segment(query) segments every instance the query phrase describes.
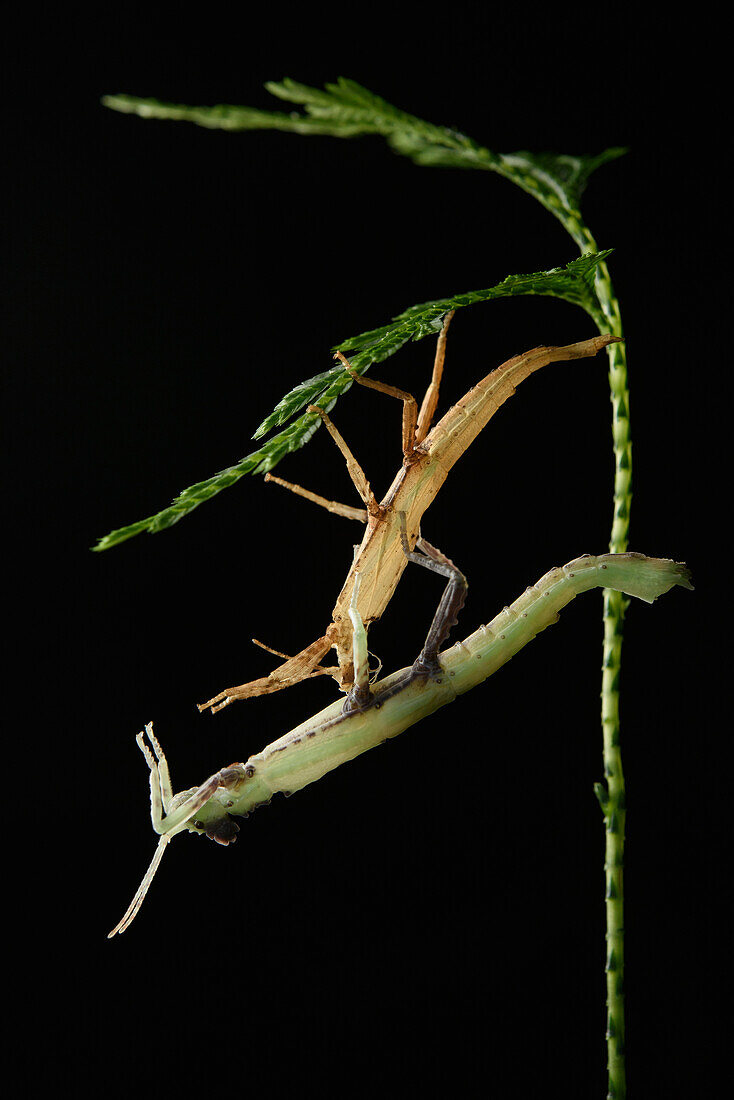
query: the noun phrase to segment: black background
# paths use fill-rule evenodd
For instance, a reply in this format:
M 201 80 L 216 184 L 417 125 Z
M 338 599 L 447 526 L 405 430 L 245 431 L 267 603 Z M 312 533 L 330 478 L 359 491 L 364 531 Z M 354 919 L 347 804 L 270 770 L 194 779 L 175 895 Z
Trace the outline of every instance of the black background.
M 261 748 L 334 698 L 328 679 L 201 717 L 193 705 L 226 685 L 268 673 L 274 659 L 249 644 L 253 635 L 292 653 L 323 633 L 360 529 L 256 479 L 244 479 L 169 530 L 94 556 L 88 549 L 102 533 L 162 509 L 178 491 L 248 454 L 253 430 L 291 385 L 330 366 L 330 347 L 413 304 L 568 262 L 577 252 L 561 226 L 527 195 L 493 174 L 421 169 L 391 153 L 380 138 L 349 141 L 271 133 L 233 134 L 121 116 L 100 107 L 100 95 L 122 91 L 186 103 L 241 103 L 280 110 L 261 85 L 286 74 L 311 85 L 349 75 L 413 114 L 463 130 L 491 148 L 593 152 L 622 143 L 631 152 L 591 177 L 583 211 L 600 247 L 608 247 L 628 341 L 635 471 L 631 549 L 689 562 L 698 588 L 629 610 L 623 679 L 623 745 L 628 788 L 627 911 L 629 1073 L 636 1097 L 709 1095 L 725 1031 L 717 992 L 726 980 L 723 713 L 714 639 L 727 582 L 709 566 L 721 543 L 711 519 L 722 509 L 724 299 L 713 250 L 721 235 L 718 121 L 724 113 L 712 27 L 691 27 L 576 8 L 546 16 L 453 9 L 432 16 L 387 11 L 261 11 L 236 24 L 229 9 L 212 4 L 189 21 L 136 8 L 34 29 L 17 51 L 11 197 L 11 288 L 10 485 L 21 490 L 6 536 L 20 556 L 9 589 L 21 609 L 8 640 L 19 665 L 8 700 L 21 787 L 10 795 L 12 844 L 25 865 L 16 908 L 26 961 L 21 1026 L 44 1067 L 76 1094 L 145 1088 L 186 1092 L 204 1080 L 210 1093 L 287 1087 L 344 1094 L 393 1089 L 516 1096 L 604 1096 L 603 827 L 591 785 L 602 776 L 598 710 L 601 595 L 591 593 L 489 683 L 392 743 L 249 819 L 231 850 L 187 837 L 173 844 L 140 915 L 126 936 L 106 942 L 152 855 L 146 772 L 133 737 L 152 718 L 180 790 Z M 487 620 L 554 564 L 607 549 L 612 473 L 606 372 L 601 359 L 541 371 L 506 405 L 452 474 L 422 528 L 467 573 L 471 589 L 458 637 Z M 594 324 L 576 307 L 553 300 L 517 298 L 459 312 L 450 333 L 441 411 L 512 353 L 594 335 Z M 333 414 L 380 496 L 399 465 L 400 406 L 353 387 Z M 384 620 L 369 636 L 387 671 L 408 664 L 419 648 L 442 586 L 426 573 L 408 570 Z M 358 504 L 335 446 L 323 431 L 276 472 L 329 497 Z M 372 374 L 421 395 L 434 349 L 426 340 L 407 347 Z

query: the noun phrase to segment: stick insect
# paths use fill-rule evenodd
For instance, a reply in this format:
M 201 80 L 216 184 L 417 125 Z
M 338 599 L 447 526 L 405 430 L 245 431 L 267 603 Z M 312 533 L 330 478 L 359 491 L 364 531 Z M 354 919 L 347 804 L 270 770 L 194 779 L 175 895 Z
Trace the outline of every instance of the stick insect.
M 349 707 L 339 699 L 247 760 L 219 770 L 198 787 L 173 795 L 167 760 L 150 724 L 136 738 L 148 765 L 152 824 L 160 838 L 154 857 L 127 911 L 108 938 L 126 930 L 138 912 L 167 847 L 174 836 L 186 830 L 226 845 L 235 842 L 239 828 L 231 816 L 246 816 L 280 792 L 290 794 L 319 779 L 333 769 L 393 737 L 485 680 L 549 625 L 557 622 L 560 610 L 580 593 L 599 587 L 620 591 L 650 603 L 676 585 L 692 589 L 689 571 L 682 563 L 631 553 L 580 557 L 560 568 L 552 569 L 491 621 L 439 655 L 439 650 L 455 621 L 466 594 L 466 580 L 453 563 L 421 539 L 418 553 L 408 551 L 406 538 L 405 557 L 446 575 L 448 582 L 421 654 L 410 668 L 403 669 L 369 688 L 366 629 L 358 609 L 362 577 L 356 575 L 349 612 L 353 628 L 353 661 L 357 676 Z
M 320 416 L 346 460 L 348 472 L 366 508 L 358 509 L 331 501 L 269 474 L 265 477 L 344 517 L 362 520 L 367 527 L 332 613 L 332 621 L 324 635 L 262 678 L 221 691 L 198 708 L 218 711 L 237 700 L 278 691 L 312 676 L 331 674 L 344 692 L 352 689 L 354 678 L 351 614 L 356 576 L 362 578 L 355 608 L 366 628 L 381 617 L 394 592 L 408 560 L 403 551 L 401 526 L 404 521 L 411 553 L 419 537 L 421 519 L 457 461 L 523 379 L 551 362 L 591 357 L 621 338 L 606 334 L 563 347 L 539 347 L 510 359 L 481 380 L 431 429 L 431 423 L 436 410 L 444 362 L 447 331 L 453 314 L 452 310 L 446 315 L 438 341 L 431 380 L 419 411 L 415 397 L 396 387 L 358 376 L 342 353 L 335 353 L 354 380 L 360 384 L 403 401 L 402 439 L 403 463 L 382 501 L 378 502 L 362 469 L 326 413 L 314 405 L 308 409 Z M 320 663 L 332 647 L 336 649 L 338 665 L 324 668 Z

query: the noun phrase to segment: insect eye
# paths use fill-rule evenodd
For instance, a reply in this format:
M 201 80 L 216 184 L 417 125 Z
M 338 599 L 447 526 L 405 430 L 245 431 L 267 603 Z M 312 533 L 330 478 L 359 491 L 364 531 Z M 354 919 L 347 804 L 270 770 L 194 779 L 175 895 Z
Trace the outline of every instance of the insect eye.
M 198 820 L 194 820 L 192 823 L 195 828 L 199 829 L 203 829 L 204 827 L 203 823 L 202 822 Z
M 206 828 L 206 835 L 211 839 L 222 845 L 227 845 L 235 842 L 239 831 L 239 826 L 233 821 L 228 816 L 220 820 L 210 823 Z

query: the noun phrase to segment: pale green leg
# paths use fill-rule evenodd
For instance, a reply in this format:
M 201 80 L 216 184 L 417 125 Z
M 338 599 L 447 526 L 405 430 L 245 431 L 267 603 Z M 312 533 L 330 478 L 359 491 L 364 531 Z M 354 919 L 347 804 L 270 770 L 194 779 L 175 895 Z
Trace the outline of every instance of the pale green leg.
M 158 763 L 158 771 L 163 808 L 167 812 L 173 797 L 173 792 L 167 760 L 160 744 L 153 731 L 153 722 L 146 724 L 146 731 L 149 740 L 153 747 Z
M 219 785 L 219 772 L 207 779 L 199 788 L 198 787 L 184 803 L 171 813 L 167 814 L 164 820 L 162 829 L 157 831 L 164 832 L 169 835 L 181 830 L 188 822 L 211 798 L 215 793 Z
M 146 760 L 150 772 L 149 777 L 151 813 L 151 819 L 154 831 L 159 834 L 163 834 L 166 830 L 163 824 L 164 813 L 168 804 L 167 793 L 164 793 L 164 781 L 160 774 L 159 765 L 143 739 L 145 735 L 142 731 L 136 736 L 136 741 Z M 166 777 L 170 791 L 170 776 L 166 765 Z M 146 727 L 146 732 L 150 735 L 153 725 L 149 723 Z
M 170 776 L 166 758 L 160 745 L 152 730 L 152 723 L 148 723 L 145 730 L 155 751 L 157 761 L 144 741 L 144 732 L 139 733 L 136 739 L 150 769 L 151 818 L 154 831 L 160 835 L 170 836 L 179 831 L 212 796 L 219 785 L 219 772 L 209 778 L 198 788 L 179 806 L 171 811 L 173 797 Z
M 353 629 L 353 650 L 354 684 L 348 695 L 343 707 L 343 713 L 347 714 L 355 710 L 361 710 L 369 704 L 371 696 L 369 684 L 370 677 L 369 660 L 367 645 L 367 632 L 360 614 L 356 606 L 360 583 L 360 574 L 356 573 L 354 586 L 349 611 Z
M 143 731 L 135 738 L 150 770 L 149 781 L 150 785 L 151 819 L 154 830 L 160 837 L 154 856 L 133 899 L 121 920 L 109 934 L 108 938 L 125 931 L 134 919 L 141 906 L 170 841 L 213 796 L 221 784 L 225 785 L 232 769 L 224 769 L 209 778 L 192 793 L 181 805 L 169 812 L 174 798 L 167 761 L 160 744 L 153 733 L 152 723 L 148 723 L 145 730 L 155 752 L 155 758 L 145 742 Z

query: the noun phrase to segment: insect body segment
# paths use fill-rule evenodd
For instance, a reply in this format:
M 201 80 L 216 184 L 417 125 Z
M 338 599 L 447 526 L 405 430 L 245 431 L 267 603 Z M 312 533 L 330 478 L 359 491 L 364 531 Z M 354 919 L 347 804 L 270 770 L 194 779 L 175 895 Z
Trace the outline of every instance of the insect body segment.
M 421 520 L 453 466 L 523 379 L 551 362 L 591 357 L 620 338 L 608 334 L 562 347 L 540 347 L 508 360 L 471 389 L 431 430 L 430 424 L 436 408 L 445 352 L 446 334 L 451 315 L 447 313 L 437 349 L 432 379 L 418 414 L 416 401 L 403 391 L 359 377 L 341 353 L 336 353 L 357 382 L 403 400 L 403 462 L 384 499 L 378 503 L 359 464 L 324 411 L 316 408 L 344 455 L 351 478 L 366 508 L 362 511 L 334 503 L 295 486 L 296 491 L 335 512 L 353 518 L 363 511 L 366 522 L 365 534 L 332 612 L 332 622 L 322 637 L 266 677 L 226 689 L 199 707 L 216 711 L 236 700 L 276 691 L 323 672 L 321 662 L 332 647 L 337 651 L 338 666 L 332 673 L 343 691 L 349 691 L 354 681 L 351 612 L 356 575 L 361 576 L 356 608 L 366 629 L 383 615 L 407 563 L 402 544 L 404 534 L 413 553 L 420 532 Z M 281 479 L 270 479 L 284 485 Z
M 357 607 L 361 578 L 357 572 L 349 614 L 353 627 L 353 654 L 355 681 L 342 708 L 342 713 L 346 715 L 368 707 L 382 705 L 399 690 L 402 690 L 415 680 L 431 677 L 440 683 L 442 669 L 438 651 L 457 621 L 458 613 L 464 604 L 468 586 L 465 577 L 448 558 L 424 540 L 419 538 L 417 545 L 421 553 L 410 552 L 405 531 L 405 515 L 400 513 L 401 536 L 404 553 L 407 559 L 447 577 L 448 583 L 437 609 L 422 650 L 410 670 L 397 682 L 381 692 L 373 694 L 369 687 L 369 669 L 367 657 L 367 635 Z
M 185 830 L 206 835 L 220 843 L 232 843 L 238 829 L 231 816 L 245 816 L 279 792 L 292 793 L 319 779 L 333 769 L 393 737 L 483 681 L 548 626 L 557 621 L 561 609 L 577 595 L 596 587 L 614 589 L 651 603 L 674 586 L 692 588 L 689 571 L 681 563 L 632 553 L 584 556 L 546 574 L 490 622 L 439 655 L 438 651 L 457 615 L 466 591 L 466 580 L 446 558 L 423 541 L 423 553 L 447 569 L 448 583 L 421 654 L 415 663 L 375 684 L 365 705 L 345 713 L 340 699 L 274 742 L 244 763 L 234 764 L 215 773 L 200 786 L 173 796 L 166 759 L 149 723 L 145 732 L 154 752 L 145 743 L 145 733 L 136 738 L 150 769 L 151 819 L 160 839 L 155 855 L 129 908 L 110 936 L 125 930 L 136 916 L 171 837 Z

